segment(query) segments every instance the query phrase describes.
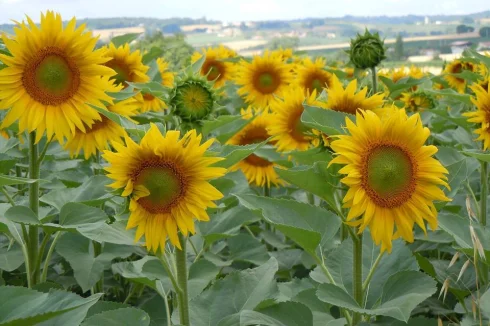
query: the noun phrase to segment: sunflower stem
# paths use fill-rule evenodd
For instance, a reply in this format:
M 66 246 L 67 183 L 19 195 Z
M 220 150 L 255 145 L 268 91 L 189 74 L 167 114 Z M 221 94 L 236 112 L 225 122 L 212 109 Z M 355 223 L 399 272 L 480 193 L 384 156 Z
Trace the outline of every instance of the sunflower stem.
M 178 294 L 179 304 L 180 324 L 186 326 L 190 326 L 189 308 L 188 301 L 188 287 L 187 280 L 188 276 L 187 271 L 186 243 L 187 238 L 180 233 L 179 234 L 179 239 L 182 249 L 176 248 L 175 256 L 176 260 L 177 272 L 177 280 L 181 291 Z
M 481 186 L 480 207 L 480 223 L 482 226 L 486 226 L 487 205 L 488 187 L 487 179 L 488 177 L 488 163 L 486 162 L 481 162 Z
M 377 77 L 376 68 L 375 66 L 371 68 L 372 78 L 372 86 L 373 94 L 376 94 L 377 92 Z
M 37 284 L 39 280 L 39 270 L 36 263 L 38 259 L 39 251 L 39 231 L 37 226 L 29 225 L 28 232 L 27 246 L 29 263 L 29 267 L 28 276 L 31 280 L 30 285 L 33 286 Z M 36 133 L 32 131 L 29 135 L 29 175 L 30 179 L 39 179 L 40 173 L 40 164 L 38 150 L 38 146 L 36 142 Z M 36 216 L 38 215 L 39 207 L 39 182 L 37 181 L 29 184 L 29 206 Z
M 102 252 L 102 244 L 96 241 L 92 240 L 93 247 L 93 251 L 94 257 L 95 258 L 101 254 Z M 103 293 L 104 289 L 103 291 L 104 284 L 103 286 L 104 279 L 104 275 L 102 274 L 101 278 L 97 281 L 94 287 L 95 294 L 96 293 Z
M 359 233 L 358 240 L 353 240 L 354 245 L 353 248 L 354 252 L 353 275 L 353 288 L 354 298 L 361 308 L 363 305 L 363 293 L 362 270 L 362 257 L 363 259 L 362 250 L 362 234 Z M 361 320 L 361 313 L 354 313 L 353 316 L 352 325 L 357 325 Z

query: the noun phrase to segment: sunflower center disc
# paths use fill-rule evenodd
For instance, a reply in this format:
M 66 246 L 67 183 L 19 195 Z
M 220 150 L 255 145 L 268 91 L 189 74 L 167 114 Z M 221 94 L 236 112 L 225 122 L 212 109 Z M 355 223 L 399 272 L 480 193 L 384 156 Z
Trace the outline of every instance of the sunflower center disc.
M 153 94 L 147 93 L 143 93 L 143 96 L 144 100 L 149 101 L 151 101 L 155 99 L 155 96 L 151 95 Z
M 312 80 L 311 85 L 311 89 L 309 89 L 310 91 L 315 90 L 317 90 L 317 92 L 321 92 L 323 86 L 324 88 L 325 84 L 325 81 L 321 80 L 317 78 L 316 78 Z
M 277 88 L 278 87 L 278 83 L 277 76 L 270 72 L 261 72 L 256 79 L 256 88 L 261 92 L 267 94 L 273 93 Z
M 293 113 L 290 115 L 289 120 L 289 127 L 291 131 L 291 136 L 296 140 L 300 142 L 306 142 L 307 140 L 305 136 L 305 134 L 308 130 L 308 129 L 301 121 L 301 116 L 304 110 L 302 106 L 300 109 L 295 109 Z
M 117 60 L 113 59 L 111 60 L 105 64 L 106 66 L 112 69 L 116 72 L 116 75 L 111 77 L 111 78 L 117 85 L 121 85 L 122 83 L 126 88 L 127 86 L 126 82 L 131 82 L 131 74 L 127 66 L 123 63 L 117 61 Z
M 207 74 L 207 80 L 210 81 L 216 81 L 222 79 L 224 75 L 223 72 L 223 67 L 221 63 L 219 62 L 210 62 L 205 64 L 204 63 L 202 71 L 206 74 Z
M 74 95 L 77 91 L 80 84 L 80 74 L 78 68 L 68 59 L 63 51 L 54 47 L 46 47 L 37 54 L 31 62 L 27 63 L 22 79 L 26 92 L 35 100 L 46 105 L 58 105 L 63 103 Z
M 414 190 L 414 169 L 412 161 L 406 152 L 402 149 L 396 146 L 384 145 L 373 149 L 367 158 L 367 178 L 366 183 L 368 195 L 379 205 L 385 207 L 393 207 L 398 206 L 409 199 Z
M 137 185 L 143 185 L 151 193 L 147 196 L 139 199 L 138 203 L 151 213 L 164 213 L 168 212 L 182 194 L 184 186 L 184 183 L 179 172 L 170 165 L 168 166 L 148 167 L 141 171 L 138 176 L 135 183 Z

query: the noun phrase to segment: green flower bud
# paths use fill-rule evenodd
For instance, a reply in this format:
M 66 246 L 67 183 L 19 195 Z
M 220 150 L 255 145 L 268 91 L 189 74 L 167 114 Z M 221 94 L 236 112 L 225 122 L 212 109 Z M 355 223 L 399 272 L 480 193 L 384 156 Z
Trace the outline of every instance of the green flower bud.
M 365 34 L 363 35 L 358 34 L 355 40 L 351 40 L 350 50 L 347 51 L 350 57 L 350 61 L 358 68 L 362 69 L 373 68 L 377 66 L 380 62 L 386 58 L 385 54 L 384 43 L 380 38 L 378 33 L 371 34 L 366 28 Z
M 418 90 L 414 92 L 404 93 L 401 99 L 404 103 L 404 106 L 407 111 L 416 112 L 421 112 L 435 108 L 437 103 L 432 95 L 422 90 Z
M 171 94 L 170 105 L 174 114 L 182 119 L 182 121 L 191 123 L 206 119 L 212 114 L 216 106 L 216 94 L 209 82 L 201 77 L 192 75 L 190 76 L 185 76 L 176 82 Z

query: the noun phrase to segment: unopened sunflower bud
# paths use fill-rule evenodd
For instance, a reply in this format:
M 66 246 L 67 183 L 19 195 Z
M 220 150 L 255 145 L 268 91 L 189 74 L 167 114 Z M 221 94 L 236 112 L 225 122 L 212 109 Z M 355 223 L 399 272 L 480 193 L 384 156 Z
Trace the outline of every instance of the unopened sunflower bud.
M 385 53 L 384 42 L 380 38 L 378 33 L 371 34 L 366 28 L 365 35 L 358 34 L 355 40 L 351 40 L 351 44 L 350 49 L 348 53 L 350 57 L 350 61 L 358 68 L 362 69 L 373 68 L 380 64 L 380 62 L 386 58 Z

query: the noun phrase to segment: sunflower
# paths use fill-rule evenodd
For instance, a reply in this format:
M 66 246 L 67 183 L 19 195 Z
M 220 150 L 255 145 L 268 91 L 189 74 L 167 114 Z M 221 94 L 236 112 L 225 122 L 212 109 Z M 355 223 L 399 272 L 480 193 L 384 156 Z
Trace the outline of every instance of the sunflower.
M 371 110 L 382 106 L 384 95 L 382 94 L 376 94 L 369 97 L 366 96 L 367 92 L 367 87 L 364 87 L 361 91 L 357 92 L 357 79 L 352 80 L 345 89 L 344 89 L 342 84 L 336 76 L 332 74 L 332 86 L 327 90 L 328 96 L 326 107 L 333 110 L 351 114 L 355 114 L 359 110 Z
M 156 61 L 162 81 L 162 85 L 168 87 L 173 87 L 174 82 L 175 74 L 169 70 L 169 63 L 167 62 L 162 58 L 158 58 Z
M 269 133 L 273 136 L 273 140 L 279 151 L 306 150 L 310 147 L 314 138 L 311 135 L 312 131 L 304 126 L 300 119 L 304 109 L 304 104 L 314 106 L 325 107 L 325 103 L 320 102 L 316 100 L 317 94 L 315 89 L 311 95 L 305 96 L 304 91 L 300 88 L 294 88 L 284 94 L 283 100 L 278 100 L 272 103 L 271 106 L 273 113 L 270 126 L 268 127 Z
M 275 95 L 281 96 L 286 91 L 292 78 L 290 72 L 291 68 L 289 64 L 284 63 L 280 55 L 270 53 L 266 51 L 263 56 L 254 56 L 252 62 L 248 62 L 244 60 L 238 65 L 235 78 L 238 85 L 242 87 L 238 91 L 239 95 L 244 96 L 246 102 L 253 104 L 258 107 L 265 107 L 274 100 Z
M 11 55 L 0 54 L 0 60 L 7 66 L 0 71 L 0 98 L 2 109 L 10 108 L 0 127 L 5 128 L 19 120 L 19 132 L 30 131 L 37 131 L 36 142 L 40 140 L 45 132 L 49 139 L 54 137 L 61 143 L 78 129 L 84 130 L 100 118 L 99 113 L 89 105 L 104 107 L 103 101 L 111 103 L 113 99 L 104 92 L 111 87 L 110 77 L 114 75 L 114 71 L 102 65 L 108 60 L 104 56 L 104 50 L 94 50 L 97 39 L 85 32 L 83 26 L 76 28 L 76 19 L 71 19 L 64 29 L 61 16 L 49 11 L 41 15 L 41 22 L 39 27 L 27 16 L 27 22 L 17 23 L 14 37 L 10 38 L 3 34 L 2 39 Z
M 156 97 L 150 93 L 141 92 L 143 93 L 138 93 L 135 97 L 135 98 L 139 103 L 140 108 L 140 112 L 144 112 L 153 111 L 157 112 L 168 108 L 167 104 L 162 100 L 160 98 Z
M 467 61 L 456 59 L 446 65 L 443 72 L 447 74 L 443 78 L 448 82 L 449 86 L 455 89 L 460 93 L 464 93 L 466 89 L 466 80 L 452 74 L 458 74 L 467 71 L 473 72 L 479 74 L 483 77 L 487 74 L 487 70 L 484 64 L 477 64 Z
M 379 73 L 380 76 L 382 76 L 386 77 L 390 79 L 395 83 L 396 83 L 400 80 L 407 77 L 411 77 L 416 79 L 420 79 L 424 77 L 424 73 L 423 73 L 422 69 L 419 68 L 413 65 L 408 69 L 404 66 L 399 67 L 401 68 L 389 70 L 388 72 L 383 73 Z
M 193 76 L 187 76 L 177 82 L 172 92 L 170 103 L 173 109 L 173 112 L 183 120 L 193 122 L 205 119 L 207 117 L 212 113 L 216 105 L 216 95 L 213 90 L 211 84 L 205 79 Z
M 313 62 L 310 58 L 306 58 L 300 66 L 296 69 L 297 75 L 296 79 L 294 84 L 300 87 L 310 94 L 315 90 L 320 93 L 324 87 L 330 87 L 331 85 L 332 74 L 324 69 L 326 66 L 326 61 L 322 58 L 318 58 Z
M 267 184 L 268 188 L 272 184 L 277 186 L 281 186 L 285 184 L 283 180 L 280 179 L 274 168 L 279 166 L 278 164 L 271 162 L 266 159 L 253 154 L 252 154 L 235 165 L 230 169 L 231 171 L 242 170 L 250 184 L 254 184 L 261 187 Z M 271 124 L 271 114 L 266 111 L 258 111 L 256 116 L 254 119 L 253 110 L 250 106 L 247 110 L 242 110 L 241 113 L 244 120 L 252 120 L 226 143 L 234 145 L 247 145 L 262 142 L 270 138 L 268 128 Z
M 426 232 L 424 220 L 426 220 L 433 231 L 437 226 L 437 213 L 433 200 L 450 201 L 439 187 L 441 185 L 449 188 L 446 175 L 448 171 L 432 155 L 438 151 L 435 146 L 423 146 L 431 131 L 423 126 L 418 112 L 409 118 L 404 110 L 397 110 L 383 121 L 374 112 L 366 111 L 356 113 L 356 124 L 346 117 L 346 127 L 351 135 L 341 135 L 330 145 L 337 155 L 329 164 L 341 164 L 345 165 L 339 172 L 347 175 L 341 181 L 349 187 L 343 201 L 344 207 L 349 208 L 347 220 L 350 225 L 359 227 L 359 234 L 369 225 L 373 240 L 377 245 L 381 244 L 381 250 L 391 251 L 393 239 L 400 237 L 412 243 L 414 222 Z
M 85 159 L 89 159 L 91 155 L 96 155 L 98 151 L 103 151 L 109 147 L 109 142 L 120 142 L 123 137 L 127 136 L 125 129 L 117 123 L 102 115 L 101 116 L 101 120 L 96 122 L 90 127 L 86 127 L 84 132 L 77 129 L 74 135 L 69 139 L 65 145 L 65 150 L 69 150 L 71 156 L 77 156 L 83 148 L 83 150 Z M 131 98 L 116 103 L 112 105 L 107 105 L 107 110 L 110 112 L 116 113 L 129 120 L 138 113 L 139 104 L 135 99 Z
M 468 121 L 471 122 L 481 124 L 481 127 L 474 132 L 480 136 L 476 139 L 483 141 L 484 150 L 488 149 L 490 145 L 490 94 L 488 90 L 479 85 L 475 84 L 470 87 L 474 93 L 476 97 L 472 97 L 472 101 L 475 105 L 477 107 L 477 111 L 463 113 L 464 116 L 468 117 Z
M 432 109 L 437 105 L 433 97 L 429 94 L 423 91 L 417 91 L 415 92 L 409 92 L 403 93 L 401 97 L 401 101 L 403 101 L 405 105 L 405 110 L 413 112 L 420 112 Z
M 284 61 L 294 58 L 293 57 L 293 51 L 291 48 L 287 48 L 285 49 L 281 47 L 280 48 L 272 51 L 270 52 L 274 55 L 280 56 L 283 62 Z
M 202 52 L 196 52 L 193 54 L 191 59 L 192 63 L 197 62 L 204 54 L 205 58 L 200 71 L 202 76 L 206 76 L 207 80 L 213 82 L 214 80 L 214 87 L 219 88 L 223 86 L 227 80 L 231 79 L 233 71 L 233 63 L 224 60 L 235 57 L 237 56 L 236 52 L 221 45 L 219 47 L 202 49 Z
M 195 232 L 193 217 L 201 221 L 208 221 L 209 217 L 206 212 L 207 207 L 216 207 L 213 201 L 221 199 L 223 195 L 209 183 L 209 179 L 220 177 L 225 174 L 227 169 L 209 166 L 223 159 L 216 157 L 206 157 L 205 152 L 213 142 L 212 138 L 201 145 L 201 135 L 197 135 L 195 130 L 189 131 L 180 139 L 180 131 L 168 131 L 164 137 L 155 125 L 151 124 L 150 129 L 142 139 L 140 144 L 136 144 L 131 138 L 126 137 L 126 146 L 117 143 L 113 144 L 117 152 L 105 151 L 103 157 L 109 162 L 110 166 L 106 168 L 109 177 L 115 181 L 110 186 L 116 189 L 124 189 L 122 196 L 130 196 L 130 213 L 127 229 L 137 228 L 135 242 L 145 235 L 147 249 L 157 252 L 159 248 L 164 251 L 167 235 L 172 244 L 181 249 L 178 237 L 178 229 L 184 235 Z
M 117 74 L 113 78 L 115 84 L 118 85 L 128 86 L 127 82 L 140 83 L 144 83 L 149 81 L 149 77 L 145 74 L 150 68 L 142 63 L 142 56 L 139 50 L 131 52 L 129 44 L 125 44 L 118 47 L 111 43 L 105 48 L 106 51 L 105 55 L 111 59 L 105 65 L 115 70 Z

